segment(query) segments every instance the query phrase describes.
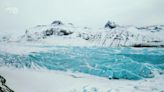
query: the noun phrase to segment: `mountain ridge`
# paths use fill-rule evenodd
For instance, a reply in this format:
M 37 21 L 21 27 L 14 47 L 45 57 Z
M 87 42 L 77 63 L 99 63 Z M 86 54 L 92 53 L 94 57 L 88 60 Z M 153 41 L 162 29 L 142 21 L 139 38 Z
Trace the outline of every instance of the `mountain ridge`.
M 164 32 L 164 25 L 157 25 L 140 27 L 130 26 L 125 26 L 119 25 L 114 22 L 108 21 L 103 28 L 97 29 L 90 28 L 86 27 L 81 28 L 73 25 L 72 23 L 68 23 L 68 24 L 62 22 L 58 20 L 57 21 L 53 21 L 51 24 L 45 25 L 38 25 L 34 27 L 27 29 L 26 29 L 25 33 L 20 36 L 16 37 L 15 42 L 21 42 L 42 41 L 44 44 L 44 42 L 48 44 L 50 43 L 56 45 L 72 45 L 70 44 L 78 45 L 82 43 L 84 45 L 98 46 L 109 47 L 164 47 L 164 36 L 163 38 Z M 10 37 L 4 37 L 6 36 L 2 37 L 0 41 L 3 42 L 3 41 L 12 42 L 14 38 Z

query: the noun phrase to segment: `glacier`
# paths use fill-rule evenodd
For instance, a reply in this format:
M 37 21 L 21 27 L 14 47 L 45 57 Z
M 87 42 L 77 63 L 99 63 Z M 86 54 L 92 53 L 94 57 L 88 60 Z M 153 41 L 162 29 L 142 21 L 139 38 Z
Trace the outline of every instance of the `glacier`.
M 122 79 L 137 80 L 145 78 L 152 78 L 156 76 L 156 73 L 161 74 L 163 74 L 164 64 L 164 49 L 162 48 L 141 48 L 143 49 L 137 48 L 111 48 L 101 47 L 103 48 L 97 47 L 80 47 L 72 46 L 74 47 L 62 46 L 51 47 L 47 46 L 38 46 L 41 48 L 52 48 L 54 49 L 46 52 L 33 52 L 26 55 L 20 55 L 8 53 L 1 52 L 0 55 L 0 66 L 13 66 L 19 68 L 31 68 L 35 66 L 40 67 L 46 68 L 52 70 L 69 71 L 76 72 L 80 72 L 97 76 L 104 77 L 111 79 Z

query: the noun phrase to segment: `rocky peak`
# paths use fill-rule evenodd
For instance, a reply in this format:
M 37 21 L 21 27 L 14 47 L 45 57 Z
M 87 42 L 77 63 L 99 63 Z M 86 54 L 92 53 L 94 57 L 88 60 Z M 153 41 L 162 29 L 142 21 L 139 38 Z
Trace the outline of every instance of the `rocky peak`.
M 50 24 L 55 25 L 63 25 L 63 23 L 61 21 L 57 20 L 54 21 Z
M 112 29 L 117 27 L 117 24 L 116 26 L 115 22 L 108 21 L 105 25 L 105 28 L 109 28 Z

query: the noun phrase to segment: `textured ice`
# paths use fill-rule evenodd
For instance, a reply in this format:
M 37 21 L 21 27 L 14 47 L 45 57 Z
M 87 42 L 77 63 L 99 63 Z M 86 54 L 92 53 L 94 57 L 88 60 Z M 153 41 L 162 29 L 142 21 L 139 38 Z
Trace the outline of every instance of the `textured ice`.
M 33 66 L 37 66 L 47 68 L 51 70 L 58 70 L 65 71 L 80 72 L 98 76 L 102 77 L 118 79 L 125 79 L 136 80 L 146 78 L 151 78 L 155 76 L 155 72 L 162 73 L 164 69 L 164 49 L 162 48 L 144 48 L 140 49 L 140 48 L 136 49 L 132 48 L 103 48 L 91 47 L 93 48 L 85 47 L 74 47 L 56 46 L 54 50 L 46 52 L 37 52 L 31 53 L 27 55 L 23 55 L 11 54 L 3 52 L 0 52 L 0 65 L 14 66 L 15 67 L 20 68 L 24 68 L 24 67 L 28 68 L 32 68 Z M 44 48 L 52 48 L 50 47 L 41 47 Z

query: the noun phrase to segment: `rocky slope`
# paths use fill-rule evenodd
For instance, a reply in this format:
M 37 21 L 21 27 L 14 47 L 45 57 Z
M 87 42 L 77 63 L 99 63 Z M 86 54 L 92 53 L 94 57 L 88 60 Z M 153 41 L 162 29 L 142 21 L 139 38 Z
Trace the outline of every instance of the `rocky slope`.
M 15 92 L 9 88 L 6 84 L 6 79 L 0 75 L 0 92 Z

